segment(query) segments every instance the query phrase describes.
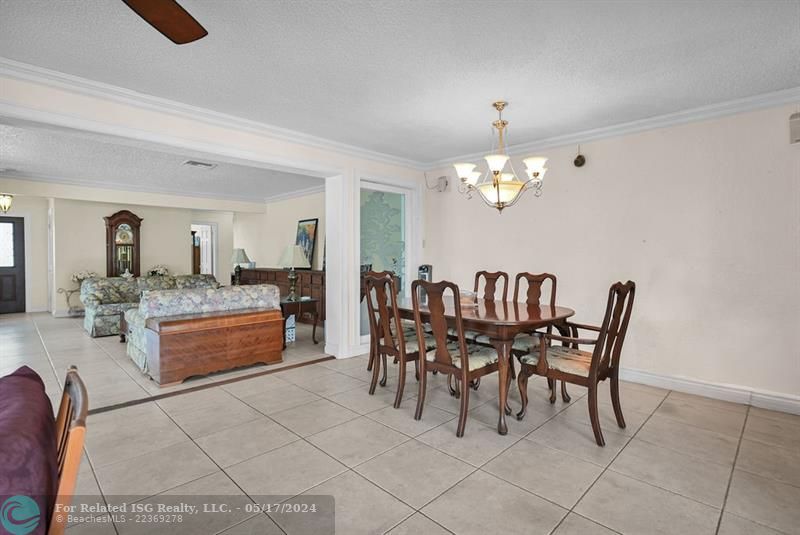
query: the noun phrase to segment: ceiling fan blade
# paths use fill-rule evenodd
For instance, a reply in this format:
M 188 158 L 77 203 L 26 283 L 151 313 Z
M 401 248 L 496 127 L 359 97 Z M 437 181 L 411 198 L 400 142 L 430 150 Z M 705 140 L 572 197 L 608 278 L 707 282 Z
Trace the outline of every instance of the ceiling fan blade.
M 208 33 L 187 11 L 174 0 L 121 0 L 131 9 L 162 34 L 176 44 L 186 44 L 205 37 Z

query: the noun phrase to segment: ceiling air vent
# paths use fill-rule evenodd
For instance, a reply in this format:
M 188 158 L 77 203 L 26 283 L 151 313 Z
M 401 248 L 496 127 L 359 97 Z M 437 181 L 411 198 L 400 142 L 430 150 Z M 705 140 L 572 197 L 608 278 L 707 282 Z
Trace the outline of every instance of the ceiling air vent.
M 796 144 L 800 143 L 800 112 L 790 115 L 790 144 Z
M 210 170 L 216 168 L 217 164 L 206 162 L 199 161 L 195 160 L 188 160 L 183 162 L 183 165 L 197 168 Z

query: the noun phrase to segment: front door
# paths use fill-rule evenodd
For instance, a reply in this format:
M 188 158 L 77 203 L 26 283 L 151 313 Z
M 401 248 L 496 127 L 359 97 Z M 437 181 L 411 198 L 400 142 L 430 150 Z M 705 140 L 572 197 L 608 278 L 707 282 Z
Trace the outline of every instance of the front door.
M 4 313 L 25 312 L 25 300 L 24 227 L 22 218 L 10 217 L 0 217 L 0 314 Z

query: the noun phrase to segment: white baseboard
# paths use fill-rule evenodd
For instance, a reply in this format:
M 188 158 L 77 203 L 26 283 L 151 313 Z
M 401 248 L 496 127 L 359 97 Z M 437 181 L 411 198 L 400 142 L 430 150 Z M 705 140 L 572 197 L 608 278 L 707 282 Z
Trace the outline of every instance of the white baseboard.
M 46 307 L 36 307 L 34 308 L 26 308 L 26 313 L 34 313 L 49 312 L 48 308 Z
M 768 409 L 800 415 L 800 396 L 762 391 L 739 385 L 718 384 L 684 377 L 661 375 L 634 369 L 620 368 L 620 379 L 628 381 L 686 393 Z

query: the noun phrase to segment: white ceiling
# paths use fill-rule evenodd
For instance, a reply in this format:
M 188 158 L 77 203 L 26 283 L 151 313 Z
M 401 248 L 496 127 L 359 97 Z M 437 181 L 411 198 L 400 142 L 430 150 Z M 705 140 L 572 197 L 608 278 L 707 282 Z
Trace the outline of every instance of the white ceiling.
M 270 0 L 181 0 L 181 4 L 207 28 L 209 36 L 190 45 L 174 46 L 119 1 L 0 0 L 0 56 L 34 65 L 416 161 L 429 162 L 486 149 L 493 112 L 488 104 L 498 99 L 508 99 L 511 143 L 529 142 L 800 86 L 800 0 L 599 1 L 393 0 L 352 1 Z
M 323 179 L 283 171 L 253 167 L 226 162 L 197 152 L 164 152 L 138 142 L 129 142 L 97 135 L 71 131 L 0 124 L 0 178 L 4 176 L 116 189 L 122 189 L 260 202 L 270 198 L 290 195 L 299 191 L 323 186 Z M 208 170 L 182 165 L 188 158 L 217 164 L 216 168 Z

